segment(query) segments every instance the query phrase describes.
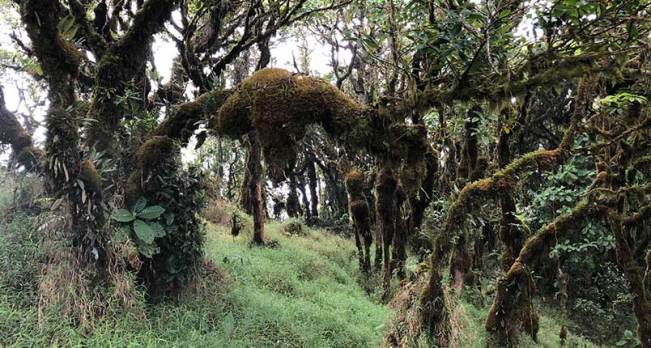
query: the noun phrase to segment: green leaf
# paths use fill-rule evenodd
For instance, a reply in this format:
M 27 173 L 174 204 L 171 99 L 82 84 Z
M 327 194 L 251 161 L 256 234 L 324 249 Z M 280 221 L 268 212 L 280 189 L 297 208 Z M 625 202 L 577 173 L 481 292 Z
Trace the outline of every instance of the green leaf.
M 173 213 L 168 213 L 167 215 L 166 213 L 165 220 L 166 224 L 169 226 L 173 224 L 175 218 L 175 214 Z
M 155 231 L 151 228 L 149 224 L 137 218 L 134 222 L 134 229 L 135 233 L 140 240 L 145 243 L 150 244 L 153 242 L 156 235 Z
M 139 252 L 139 253 L 148 258 L 152 258 L 151 257 L 159 252 L 159 248 L 154 245 L 148 244 L 138 243 L 137 247 Z
M 134 205 L 133 210 L 135 213 L 139 213 L 140 212 L 145 208 L 147 204 L 147 200 L 143 197 L 140 197 Z
M 166 232 L 164 228 L 161 224 L 154 222 L 152 223 L 148 223 L 149 227 L 153 230 L 156 238 L 159 238 L 165 236 Z
M 160 206 L 156 205 L 154 206 L 150 206 L 142 210 L 141 212 L 137 213 L 137 217 L 142 219 L 149 220 L 157 219 L 158 218 L 164 213 L 165 209 Z
M 132 213 L 125 209 L 119 209 L 113 213 L 111 217 L 113 220 L 124 223 L 129 222 L 135 220 L 135 216 Z

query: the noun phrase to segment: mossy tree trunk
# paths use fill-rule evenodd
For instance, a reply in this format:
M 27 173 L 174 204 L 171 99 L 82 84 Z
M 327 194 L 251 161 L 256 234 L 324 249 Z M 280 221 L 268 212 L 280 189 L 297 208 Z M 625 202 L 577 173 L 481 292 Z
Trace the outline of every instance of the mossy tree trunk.
M 403 188 L 399 185 L 396 196 L 396 220 L 395 224 L 396 228 L 394 235 L 392 253 L 392 269 L 395 270 L 396 275 L 399 280 L 404 280 L 406 277 L 405 267 L 407 255 L 406 250 L 407 240 L 411 230 L 409 218 L 409 214 L 402 214 L 403 208 L 407 211 L 411 211 L 411 207 L 408 207 L 409 203 Z
M 630 227 L 623 224 L 621 219 L 612 219 L 611 226 L 615 236 L 615 246 L 617 261 L 619 266 L 624 273 L 629 283 L 630 291 L 632 297 L 633 311 L 638 325 L 637 329 L 637 333 L 643 348 L 651 347 L 651 300 L 649 296 L 650 289 L 647 288 L 648 274 L 645 276 L 641 268 L 635 259 L 631 248 L 628 241 L 630 240 Z M 650 259 L 647 255 L 646 259 L 647 263 L 646 265 L 647 271 L 651 266 Z
M 49 96 L 50 104 L 46 119 L 47 138 L 46 145 L 46 173 L 54 194 L 61 197 L 67 204 L 71 217 L 72 243 L 77 250 L 82 267 L 89 266 L 94 268 L 97 281 L 105 280 L 107 262 L 106 247 L 107 236 L 101 229 L 104 223 L 103 209 L 101 208 L 102 196 L 102 186 L 101 179 L 92 163 L 81 158 L 79 130 L 81 116 L 76 106 L 77 97 L 74 82 L 79 74 L 80 54 L 75 45 L 64 38 L 58 31 L 59 20 L 63 10 L 58 1 L 34 0 L 20 2 L 20 15 L 33 46 L 33 52 L 39 62 L 49 87 Z M 23 145 L 27 145 L 23 136 Z
M 353 223 L 353 230 L 359 258 L 360 268 L 366 273 L 370 272 L 371 265 L 370 256 L 370 247 L 373 241 L 370 220 L 370 209 L 365 194 L 366 181 L 361 171 L 354 169 L 345 174 L 345 184 L 348 195 L 348 203 L 350 215 Z
M 310 193 L 310 216 L 314 219 L 318 219 L 318 205 L 319 199 L 317 191 L 318 191 L 318 179 L 316 171 L 314 155 L 309 153 L 307 160 L 307 174 Z
M 248 180 L 246 183 L 247 195 L 251 200 L 250 205 L 254 223 L 253 237 L 252 242 L 257 245 L 265 245 L 267 242 L 264 231 L 264 203 L 262 193 L 262 180 L 261 147 L 256 135 L 255 131 L 249 132 L 247 141 L 249 149 L 249 155 L 247 159 L 246 169 Z
M 499 342 L 509 345 L 514 344 L 519 330 L 524 329 L 536 341 L 538 322 L 537 315 L 531 301 L 534 290 L 533 281 L 527 272 L 518 269 L 514 276 L 515 282 L 509 284 L 506 279 L 501 279 L 498 284 L 498 291 L 502 292 L 495 296 L 510 296 L 515 298 L 506 306 L 492 312 L 486 322 L 486 328 L 494 333 Z M 508 273 L 519 254 L 525 239 L 524 234 L 516 217 L 516 209 L 514 199 L 509 191 L 499 192 L 499 203 L 501 210 L 501 216 L 499 224 L 499 238 L 501 242 L 502 251 L 500 260 L 503 271 Z M 497 150 L 497 157 L 500 168 L 504 168 L 510 163 L 511 157 L 510 145 L 509 143 L 511 131 L 506 131 L 500 122 Z M 502 114 L 503 119 L 509 114 L 506 110 Z
M 398 182 L 393 170 L 392 165 L 389 161 L 384 161 L 380 166 L 377 174 L 375 190 L 376 202 L 376 212 L 381 233 L 382 233 L 383 253 L 383 287 L 384 291 L 383 296 L 385 300 L 388 299 L 391 285 L 392 272 L 391 251 L 391 247 L 396 232 L 397 212 L 397 204 Z

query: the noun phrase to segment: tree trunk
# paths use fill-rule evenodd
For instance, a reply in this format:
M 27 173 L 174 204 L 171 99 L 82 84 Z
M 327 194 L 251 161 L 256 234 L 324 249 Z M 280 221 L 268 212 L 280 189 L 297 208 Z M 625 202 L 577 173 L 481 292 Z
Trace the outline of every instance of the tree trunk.
M 397 194 L 398 182 L 389 163 L 384 163 L 378 172 L 375 190 L 376 198 L 376 210 L 380 228 L 382 232 L 383 242 L 383 261 L 384 269 L 383 284 L 384 292 L 383 296 L 385 300 L 388 299 L 391 285 L 392 272 L 391 251 L 391 247 L 395 233 L 397 217 Z
M 307 173 L 311 198 L 310 203 L 310 207 L 309 207 L 312 218 L 317 219 L 318 217 L 318 201 L 319 201 L 317 192 L 318 182 L 314 160 L 313 155 L 308 156 Z
M 611 223 L 612 229 L 615 233 L 616 243 L 616 254 L 618 265 L 622 270 L 630 284 L 630 291 L 632 296 L 633 310 L 638 326 L 636 330 L 643 348 L 651 347 L 651 302 L 649 299 L 644 277 L 642 271 L 634 257 L 628 241 L 629 234 L 627 228 L 619 221 L 612 219 L 616 221 Z M 648 270 L 651 265 L 650 258 L 646 257 Z
M 249 153 L 246 166 L 248 179 L 246 184 L 247 190 L 247 195 L 251 200 L 250 205 L 254 223 L 253 243 L 259 245 L 265 245 L 266 241 L 264 233 L 264 212 L 262 194 L 262 180 L 261 151 L 261 147 L 256 135 L 255 131 L 251 131 L 248 135 Z

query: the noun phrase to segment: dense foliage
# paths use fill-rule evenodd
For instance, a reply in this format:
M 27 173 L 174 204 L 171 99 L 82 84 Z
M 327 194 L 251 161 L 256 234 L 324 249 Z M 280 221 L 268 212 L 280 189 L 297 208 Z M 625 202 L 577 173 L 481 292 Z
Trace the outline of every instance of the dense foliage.
M 0 197 L 2 219 L 0 296 L 18 296 L 21 310 L 39 312 L 39 321 L 65 316 L 73 327 L 92 333 L 95 322 L 141 313 L 139 309 L 179 306 L 209 281 L 228 288 L 228 276 L 264 287 L 236 300 L 202 294 L 200 298 L 224 309 L 220 315 L 198 311 L 211 329 L 221 328 L 240 345 L 253 342 L 247 325 L 283 331 L 268 345 L 377 345 L 380 330 L 383 346 L 462 346 L 470 341 L 463 331 L 483 320 L 482 346 L 514 346 L 550 342 L 550 326 L 559 345 L 579 344 L 581 334 L 596 344 L 651 347 L 651 215 L 650 2 L 646 0 L 597 1 L 557 0 L 290 0 L 248 1 L 142 0 L 3 0 L 0 43 L 0 157 L 7 194 Z M 320 285 L 337 301 L 330 319 L 301 310 L 319 324 L 305 326 L 307 338 L 287 326 L 247 321 L 257 305 L 263 317 L 271 310 L 254 301 L 278 295 L 316 297 Z M 383 328 L 351 327 L 364 318 L 337 312 L 358 301 L 376 326 L 377 314 L 387 315 Z M 332 298 L 319 298 L 313 312 L 330 306 Z M 205 245 L 223 240 L 230 231 L 232 245 Z M 283 309 L 283 321 L 302 321 Z M 244 265 L 248 256 L 264 264 Z M 2 335 L 0 345 L 18 342 Z M 286 266 L 292 252 L 299 262 Z M 301 305 L 282 299 L 287 306 L 298 309 Z M 230 247 L 242 255 L 224 254 Z M 282 229 L 274 220 L 287 220 Z

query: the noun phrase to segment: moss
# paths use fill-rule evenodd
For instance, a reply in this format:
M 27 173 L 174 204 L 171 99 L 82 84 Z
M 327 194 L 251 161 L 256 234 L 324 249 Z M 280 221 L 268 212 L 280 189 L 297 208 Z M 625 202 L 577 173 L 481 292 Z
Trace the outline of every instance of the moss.
M 330 134 L 337 137 L 346 137 L 347 142 L 355 148 L 363 148 L 370 139 L 368 129 L 366 115 L 367 109 L 344 94 L 326 81 L 317 78 L 294 75 L 285 70 L 272 68 L 260 70 L 242 82 L 233 95 L 228 98 L 217 114 L 213 116 L 210 125 L 216 132 L 234 138 L 240 138 L 254 130 L 263 150 L 263 155 L 276 182 L 284 178 L 281 174 L 285 165 L 296 161 L 295 144 L 304 137 L 308 126 L 315 124 L 321 125 Z
M 416 196 L 420 190 L 422 184 L 427 174 L 427 164 L 423 161 L 419 161 L 412 163 L 404 162 L 400 171 L 400 181 L 401 185 L 405 191 L 405 193 L 408 197 L 412 198 Z
M 358 200 L 365 190 L 365 178 L 363 173 L 358 169 L 354 168 L 347 173 L 344 178 L 347 191 L 351 197 L 354 197 Z
M 173 163 L 178 160 L 179 153 L 177 144 L 170 138 L 166 136 L 154 136 L 141 145 L 136 153 L 136 167 L 127 180 L 125 193 L 126 197 L 127 205 L 134 204 L 137 199 L 150 193 L 154 193 L 158 190 L 159 184 L 155 181 L 149 180 L 153 174 L 165 170 L 165 163 Z
M 79 175 L 80 179 L 84 182 L 84 187 L 86 192 L 97 195 L 99 197 L 101 197 L 102 191 L 102 179 L 95 166 L 92 161 L 88 160 L 83 160 L 80 164 L 80 171 Z
M 166 136 L 154 136 L 143 144 L 138 150 L 136 155 L 139 167 L 145 170 L 155 167 L 169 158 L 174 151 L 176 147 L 173 140 Z
M 27 170 L 35 170 L 41 167 L 42 163 L 41 162 L 45 156 L 45 152 L 42 150 L 33 146 L 28 146 L 20 149 L 20 151 L 14 154 L 14 159 L 20 164 L 25 166 Z

